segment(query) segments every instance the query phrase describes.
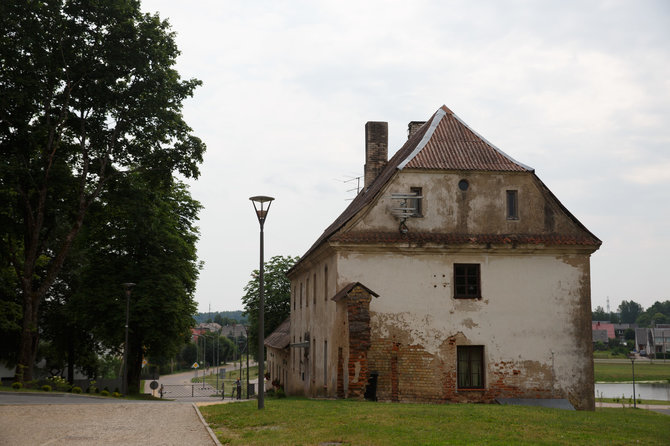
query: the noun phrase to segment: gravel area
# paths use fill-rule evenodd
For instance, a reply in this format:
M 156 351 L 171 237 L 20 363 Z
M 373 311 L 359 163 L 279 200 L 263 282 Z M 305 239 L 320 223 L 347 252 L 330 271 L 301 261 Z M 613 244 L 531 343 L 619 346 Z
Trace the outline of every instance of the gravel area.
M 189 445 L 195 446 L 215 444 L 191 403 L 120 403 L 116 404 L 75 404 L 63 405 L 53 404 L 0 406 L 0 445 L 12 446 L 31 445 Z

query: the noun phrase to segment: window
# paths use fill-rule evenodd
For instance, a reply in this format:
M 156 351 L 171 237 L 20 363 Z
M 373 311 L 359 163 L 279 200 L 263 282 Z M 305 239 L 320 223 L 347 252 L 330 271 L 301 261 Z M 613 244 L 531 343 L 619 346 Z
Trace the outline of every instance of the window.
M 518 211 L 518 190 L 506 190 L 507 208 L 507 220 L 519 220 Z
M 480 264 L 454 264 L 454 298 L 481 298 L 480 281 Z
M 408 203 L 410 208 L 414 208 L 414 212 L 411 217 L 423 217 L 422 210 L 422 187 L 411 187 L 409 192 L 418 198 L 411 198 Z
M 323 360 L 324 380 L 324 386 L 328 386 L 327 375 L 328 364 L 327 361 L 328 357 L 327 353 L 328 349 L 328 345 L 327 340 L 324 340 L 324 356 Z
M 293 308 L 295 311 L 296 307 L 296 300 L 297 302 L 296 293 L 296 287 L 294 284 L 293 291 Z
M 313 276 L 313 304 L 316 305 L 317 286 L 316 273 L 314 273 Z
M 303 300 L 303 284 L 301 281 L 300 286 L 300 308 L 302 308 Z
M 327 301 L 328 295 L 328 267 L 326 264 L 324 267 L 324 301 Z
M 309 307 L 309 276 L 306 280 L 305 293 L 305 306 L 308 307 Z
M 483 358 L 484 346 L 457 346 L 457 358 L 458 364 L 457 368 L 458 384 L 458 389 L 484 389 L 484 367 Z

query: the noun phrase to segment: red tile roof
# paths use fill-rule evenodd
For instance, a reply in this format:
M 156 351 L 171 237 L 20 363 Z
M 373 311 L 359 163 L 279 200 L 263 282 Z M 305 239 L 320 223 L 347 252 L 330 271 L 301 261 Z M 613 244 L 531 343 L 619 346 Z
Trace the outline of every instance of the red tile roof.
M 575 244 L 587 244 L 598 246 L 602 243 L 568 211 L 545 185 L 534 174 L 534 169 L 517 162 L 470 128 L 448 108 L 443 104 L 424 125 L 419 128 L 391 158 L 385 167 L 368 188 L 362 190 L 342 213 L 322 234 L 301 258 L 299 262 L 290 269 L 289 273 L 299 266 L 306 257 L 332 236 L 367 205 L 373 202 L 383 188 L 398 170 L 406 169 L 467 170 L 511 172 L 529 172 L 535 177 L 542 188 L 547 192 L 575 223 L 585 231 L 585 237 L 590 239 L 589 243 L 581 242 Z M 566 239 L 562 244 L 570 244 Z
M 417 144 L 409 155 L 399 164 L 398 168 L 408 168 L 454 170 L 501 171 L 531 171 L 534 170 L 514 160 L 474 131 L 451 111 L 446 106 L 442 106 L 433 116 L 431 120 L 423 125 L 427 128 L 421 141 Z

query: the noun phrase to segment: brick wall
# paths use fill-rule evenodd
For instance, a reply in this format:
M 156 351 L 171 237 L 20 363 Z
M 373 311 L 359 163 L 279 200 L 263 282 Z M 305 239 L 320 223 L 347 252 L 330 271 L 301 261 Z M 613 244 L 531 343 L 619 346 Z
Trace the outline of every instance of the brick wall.
M 485 390 L 457 390 L 457 346 L 470 344 L 463 335 L 459 334 L 446 339 L 437 355 L 429 353 L 420 345 L 405 345 L 392 338 L 373 337 L 367 363 L 368 370 L 378 372 L 377 395 L 379 401 L 418 402 L 492 402 L 496 398 L 565 398 L 561 392 L 553 390 L 551 368 L 532 361 L 511 361 L 485 362 L 486 374 Z
M 347 397 L 352 398 L 363 398 L 368 378 L 368 361 L 367 357 L 371 342 L 369 305 L 371 300 L 371 296 L 362 286 L 356 286 L 348 293 L 347 302 L 347 311 L 349 331 L 349 357 L 347 366 L 348 376 L 348 388 Z

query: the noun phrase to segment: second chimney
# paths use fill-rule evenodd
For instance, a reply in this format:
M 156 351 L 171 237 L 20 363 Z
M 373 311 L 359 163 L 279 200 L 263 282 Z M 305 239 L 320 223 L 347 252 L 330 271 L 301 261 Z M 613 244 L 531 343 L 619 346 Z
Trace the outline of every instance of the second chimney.
M 365 128 L 366 139 L 365 148 L 364 187 L 368 188 L 387 164 L 388 154 L 388 122 L 373 122 L 371 121 L 366 123 Z

